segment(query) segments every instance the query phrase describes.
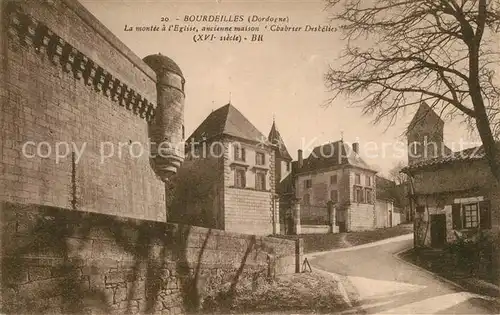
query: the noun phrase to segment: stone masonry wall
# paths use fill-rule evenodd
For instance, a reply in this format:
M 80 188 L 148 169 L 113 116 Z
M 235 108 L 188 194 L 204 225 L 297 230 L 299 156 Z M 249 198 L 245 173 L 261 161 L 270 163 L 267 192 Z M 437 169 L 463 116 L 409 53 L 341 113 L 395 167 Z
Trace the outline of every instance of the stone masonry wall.
M 375 227 L 378 228 L 384 228 L 389 226 L 389 220 L 388 216 L 389 212 L 388 209 L 389 203 L 384 200 L 377 200 L 375 206 L 375 213 L 376 211 L 375 220 Z
M 372 200 L 373 204 L 361 203 L 354 202 L 354 196 L 355 192 L 353 188 L 355 184 L 355 174 L 361 174 L 361 185 L 363 188 L 367 187 L 365 184 L 365 176 L 372 176 L 372 186 L 369 187 L 373 192 L 376 192 L 375 179 L 374 173 L 356 169 L 349 169 L 349 182 L 350 184 L 349 189 L 350 203 L 348 213 L 348 230 L 351 231 L 371 230 L 375 228 L 376 219 L 375 204 L 374 205 L 376 196 L 375 193 L 372 194 Z
M 349 225 L 350 227 L 349 231 L 354 231 L 371 230 L 375 228 L 375 206 L 371 204 L 360 204 L 352 203 L 349 207 L 350 216 L 349 217 L 350 221 Z
M 0 61 L 0 140 L 0 200 L 22 203 L 29 203 L 161 221 L 165 221 L 165 185 L 156 177 L 149 163 L 148 144 L 148 120 L 153 116 L 156 100 L 156 74 L 127 48 L 75 0 L 34 1 L 36 0 L 2 1 L 1 11 L 2 19 Z M 55 154 L 56 145 L 63 156 L 58 159 Z
M 136 313 L 177 314 L 190 312 L 209 307 L 214 301 L 230 303 L 232 294 L 237 289 L 239 284 L 264 280 L 275 275 L 296 272 L 296 241 L 232 233 L 216 230 L 144 220 L 128 219 L 102 214 L 71 211 L 50 207 L 0 203 L 2 237 L 1 274 L 1 300 L 0 313 L 78 313 L 109 314 Z M 297 252 L 302 253 L 303 249 L 299 248 Z
M 251 165 L 247 171 L 247 188 L 234 188 L 234 173 L 230 165 L 232 159 L 230 147 L 230 142 L 225 142 L 224 162 L 224 230 L 233 232 L 248 233 L 259 235 L 269 235 L 273 233 L 273 220 L 272 215 L 274 207 L 273 198 L 275 191 L 275 178 L 274 171 L 275 165 L 274 161 L 275 155 L 273 150 L 267 150 L 266 160 L 268 169 L 267 174 L 267 186 L 265 191 L 259 191 L 254 189 L 254 172 L 252 168 L 253 161 L 251 157 L 252 146 L 246 143 L 247 153 L 247 161 Z
M 272 226 L 271 197 L 270 193 L 255 191 L 247 189 L 231 188 L 225 187 L 225 230 L 228 231 L 244 233 L 251 233 L 259 235 L 270 235 L 273 231 Z

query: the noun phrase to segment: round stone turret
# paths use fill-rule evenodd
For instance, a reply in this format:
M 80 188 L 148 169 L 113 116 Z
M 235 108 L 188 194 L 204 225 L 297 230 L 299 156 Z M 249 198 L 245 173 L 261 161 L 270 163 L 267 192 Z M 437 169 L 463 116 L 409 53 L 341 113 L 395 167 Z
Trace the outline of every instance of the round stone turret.
M 151 123 L 150 130 L 152 161 L 153 167 L 155 172 L 163 181 L 167 181 L 170 177 L 176 173 L 184 159 L 184 101 L 185 97 L 184 90 L 185 81 L 181 69 L 172 59 L 160 54 L 146 56 L 143 61 L 153 69 L 157 76 L 157 108 L 155 113 L 155 117 Z

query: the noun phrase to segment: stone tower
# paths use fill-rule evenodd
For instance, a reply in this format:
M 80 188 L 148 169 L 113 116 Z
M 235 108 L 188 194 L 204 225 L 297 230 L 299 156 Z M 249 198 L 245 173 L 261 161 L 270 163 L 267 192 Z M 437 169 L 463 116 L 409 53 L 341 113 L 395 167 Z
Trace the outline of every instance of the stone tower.
M 288 176 L 291 172 L 291 168 L 292 158 L 288 152 L 283 140 L 279 132 L 276 127 L 275 121 L 273 119 L 273 124 L 270 131 L 268 138 L 269 142 L 274 145 L 275 155 L 275 172 L 276 192 L 279 194 L 285 192 L 286 188 L 281 184 Z
M 408 153 L 408 164 L 410 165 L 420 161 L 437 157 L 447 153 L 449 149 L 444 146 L 443 138 L 444 122 L 435 112 L 431 107 L 424 102 L 422 102 L 407 129 Z
M 185 80 L 181 70 L 177 64 L 169 58 L 160 54 L 146 56 L 143 61 L 151 67 L 155 72 L 157 76 L 157 105 L 155 117 L 150 126 L 151 154 L 151 161 L 155 172 L 163 181 L 167 181 L 172 175 L 176 173 L 184 159 L 184 128 L 183 124 L 184 118 L 184 103 L 185 97 L 184 90 Z

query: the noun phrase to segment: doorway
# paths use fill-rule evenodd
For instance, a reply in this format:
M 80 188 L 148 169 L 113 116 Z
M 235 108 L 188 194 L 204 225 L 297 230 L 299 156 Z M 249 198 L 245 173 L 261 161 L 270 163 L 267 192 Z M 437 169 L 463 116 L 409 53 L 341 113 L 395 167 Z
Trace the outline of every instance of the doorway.
M 336 212 L 336 224 L 339 228 L 339 233 L 343 233 L 347 232 L 346 223 L 346 209 L 344 208 L 338 208 Z
M 435 248 L 442 248 L 446 243 L 446 218 L 445 214 L 433 214 L 435 215 L 431 215 L 431 246 Z

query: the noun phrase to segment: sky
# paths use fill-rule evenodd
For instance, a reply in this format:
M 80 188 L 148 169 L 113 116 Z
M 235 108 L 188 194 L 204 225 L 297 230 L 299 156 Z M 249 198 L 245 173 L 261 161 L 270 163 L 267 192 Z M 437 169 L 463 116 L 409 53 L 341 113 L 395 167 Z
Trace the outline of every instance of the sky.
M 274 118 L 277 126 L 292 157 L 297 159 L 297 150 L 303 148 L 305 157 L 316 146 L 343 138 L 347 143 L 359 142 L 362 149 L 368 142 L 380 149 L 364 159 L 385 175 L 399 160 L 406 160 L 406 155 L 395 149 L 394 144 L 398 141 L 405 141 L 402 135 L 416 108 L 408 112 L 408 116 L 399 120 L 392 127 L 386 123 L 375 125 L 371 123 L 373 117 L 363 117 L 359 108 L 353 108 L 349 99 L 339 98 L 327 107 L 323 106 L 332 95 L 325 87 L 324 76 L 328 69 L 340 65 L 339 55 L 345 44 L 336 32 L 257 32 L 264 35 L 262 42 L 193 42 L 193 32 L 127 32 L 124 25 L 137 26 L 162 25 L 161 18 L 166 16 L 171 20 L 165 24 L 183 24 L 184 15 L 231 15 L 288 17 L 289 26 L 328 25 L 328 11 L 324 11 L 324 2 L 316 0 L 290 1 L 224 1 L 171 1 L 167 0 L 131 1 L 79 0 L 82 4 L 135 53 L 141 58 L 151 54 L 161 53 L 173 59 L 181 68 L 186 80 L 185 120 L 186 136 L 190 135 L 203 120 L 214 110 L 230 102 L 246 116 L 264 135 L 268 135 Z M 445 129 L 445 142 L 456 141 L 460 138 L 469 141 L 477 141 L 477 137 L 470 137 L 463 127 L 453 122 L 447 122 Z M 202 27 L 203 23 L 191 23 L 186 25 Z M 266 23 L 252 25 L 263 29 Z

